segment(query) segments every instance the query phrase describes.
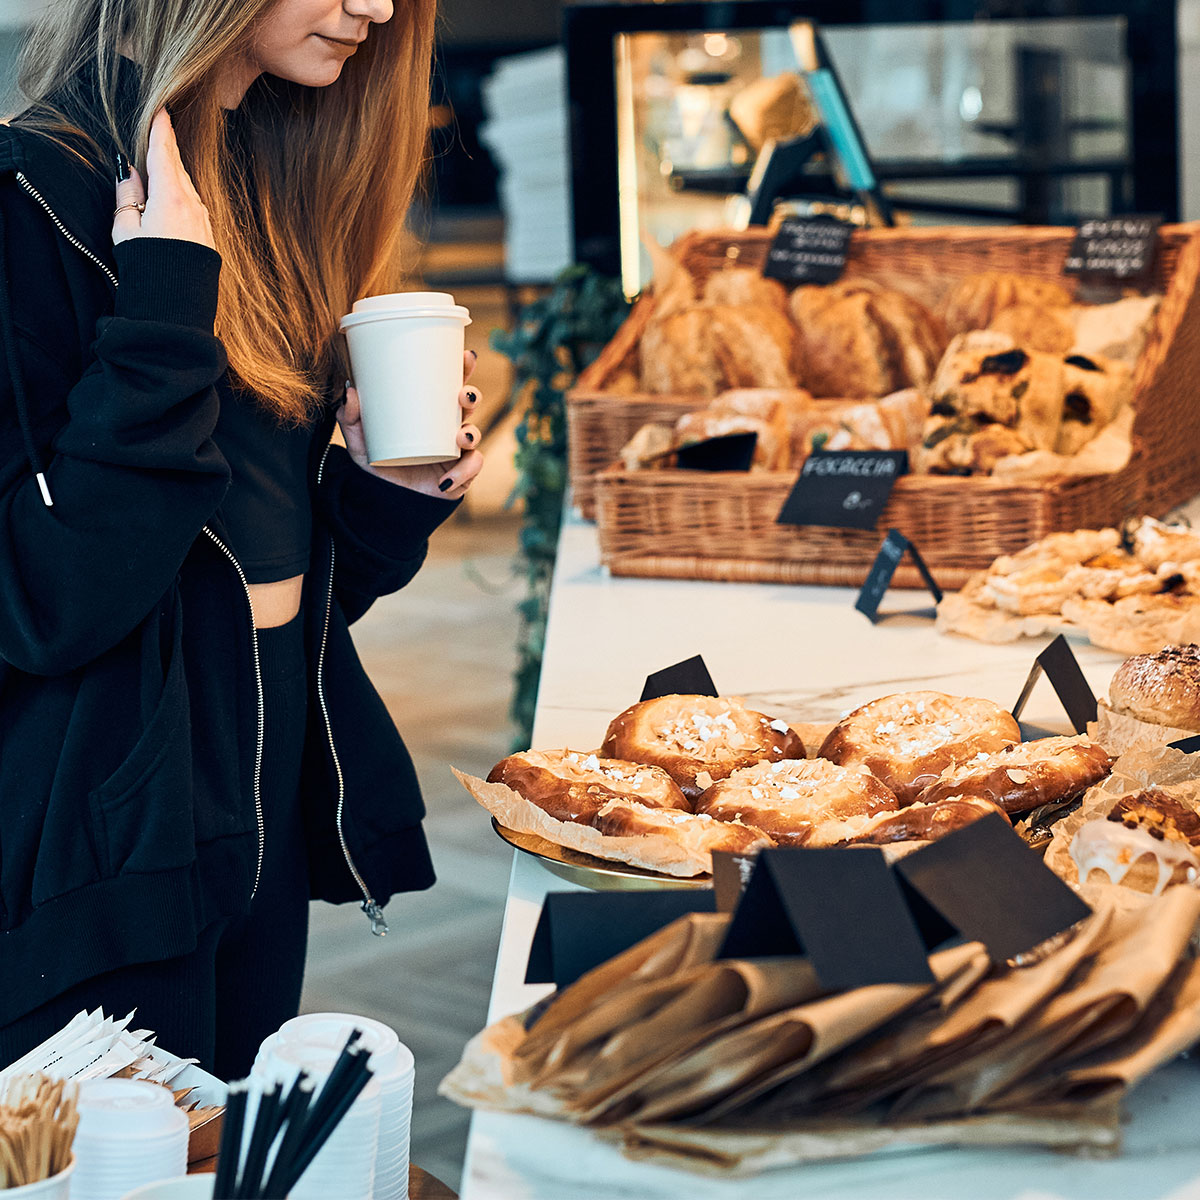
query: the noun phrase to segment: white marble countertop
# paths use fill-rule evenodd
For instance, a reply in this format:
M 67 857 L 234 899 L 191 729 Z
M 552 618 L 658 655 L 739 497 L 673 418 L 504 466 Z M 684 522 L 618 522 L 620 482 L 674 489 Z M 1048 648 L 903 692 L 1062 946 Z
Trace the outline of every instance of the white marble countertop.
M 638 699 L 647 673 L 700 653 L 720 691 L 746 697 L 752 707 L 793 720 L 833 722 L 846 710 L 891 691 L 920 688 L 987 697 L 1009 707 L 1015 702 L 1043 640 L 998 647 L 935 634 L 924 593 L 892 591 L 880 609 L 893 614 L 874 626 L 854 609 L 851 589 L 609 578 L 598 565 L 594 527 L 570 519 L 564 527 L 554 585 L 533 744 L 539 748 L 598 746 L 611 716 Z M 1124 1153 L 1113 1161 L 1091 1161 L 1039 1151 L 921 1151 L 768 1172 L 749 1181 L 711 1178 L 630 1161 L 587 1131 L 534 1117 L 476 1113 L 462 1183 L 462 1200 L 543 1200 L 689 1197 L 888 1200 L 1175 1200 L 1200 1196 L 1200 1141 L 1193 1132 L 1200 1103 L 1200 1063 L 1185 1059 L 1151 1078 L 1130 1096 Z M 488 1020 L 526 1008 L 549 989 L 522 983 L 532 932 L 546 891 L 573 889 L 526 855 L 515 855 Z M 1037 685 L 1022 719 L 1055 732 L 1071 732 L 1048 681 Z M 1120 657 L 1076 641 L 1072 646 L 1093 689 L 1102 696 Z

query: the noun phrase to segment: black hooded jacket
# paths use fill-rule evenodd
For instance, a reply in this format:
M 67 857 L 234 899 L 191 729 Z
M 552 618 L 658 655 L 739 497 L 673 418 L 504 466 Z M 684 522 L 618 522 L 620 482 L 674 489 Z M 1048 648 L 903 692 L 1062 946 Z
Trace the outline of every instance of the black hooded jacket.
M 221 508 L 231 471 L 212 439 L 226 355 L 214 334 L 219 255 L 194 243 L 141 237 L 112 248 L 113 185 L 61 146 L 18 123 L 0 129 L 0 798 L 0 1025 L 12 1020 L 77 982 L 118 966 L 186 954 L 205 925 L 248 908 L 261 858 L 261 691 L 247 585 L 223 531 Z M 378 932 L 381 906 L 393 892 L 429 887 L 434 877 L 421 825 L 423 806 L 409 754 L 355 654 L 348 627 L 376 597 L 404 586 L 423 562 L 428 536 L 455 505 L 381 480 L 355 466 L 342 447 L 330 446 L 331 411 L 313 439 L 314 534 L 305 605 L 310 666 L 309 720 L 302 787 L 312 895 L 335 902 L 359 901 Z

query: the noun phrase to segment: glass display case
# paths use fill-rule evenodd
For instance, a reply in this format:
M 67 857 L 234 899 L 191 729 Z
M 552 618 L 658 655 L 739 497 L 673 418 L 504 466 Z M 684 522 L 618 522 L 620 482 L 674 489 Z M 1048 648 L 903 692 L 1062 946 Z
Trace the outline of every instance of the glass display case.
M 803 84 L 809 56 L 797 31 L 818 21 L 821 43 L 840 82 L 882 188 L 904 221 L 929 222 L 1073 223 L 1082 217 L 1137 211 L 1173 218 L 1177 213 L 1175 31 L 1171 0 L 955 4 L 745 0 L 741 3 L 599 4 L 565 10 L 572 126 L 576 256 L 610 271 L 620 268 L 631 292 L 648 276 L 643 239 L 666 244 L 684 230 L 745 223 L 745 194 L 765 137 L 794 138 L 813 128 L 819 111 Z M 846 181 L 826 156 L 814 160 L 791 190 L 799 200 L 846 197 Z

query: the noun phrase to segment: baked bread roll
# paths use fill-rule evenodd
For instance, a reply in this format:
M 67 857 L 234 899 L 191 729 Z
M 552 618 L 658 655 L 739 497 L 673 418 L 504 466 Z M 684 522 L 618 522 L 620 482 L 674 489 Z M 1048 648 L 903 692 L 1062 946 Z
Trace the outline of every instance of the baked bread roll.
M 1168 646 L 1156 653 L 1136 655 L 1129 658 L 1117 669 L 1111 681 L 1109 691 L 1110 707 L 1116 712 L 1145 722 L 1200 732 L 1200 645 L 1192 644 Z
M 989 754 L 1020 740 L 1020 729 L 1011 714 L 986 699 L 953 697 L 933 690 L 893 694 L 867 704 L 849 714 L 832 729 L 820 748 L 819 756 L 845 766 L 863 765 L 896 794 L 902 804 L 911 803 L 948 768 L 964 763 L 981 753 Z
M 848 840 L 848 844 L 882 845 L 910 841 L 933 841 L 964 827 L 973 821 L 993 813 L 998 813 L 1008 820 L 1008 815 L 996 804 L 977 796 L 948 797 L 936 803 L 915 802 L 893 814 L 885 814 L 871 820 L 868 826 Z
M 1081 736 L 1071 737 L 1050 737 L 1011 745 L 992 753 L 981 753 L 970 760 L 948 769 L 921 793 L 919 802 L 934 804 L 955 797 L 978 797 L 990 801 L 1010 814 L 1026 813 L 1043 805 L 1067 801 L 1108 776 L 1113 760 L 1102 747 Z
M 488 776 L 488 782 L 504 784 L 557 820 L 588 824 L 607 803 L 615 799 L 635 801 L 644 806 L 690 812 L 691 804 L 668 774 L 659 768 L 622 760 L 566 750 L 546 751 L 531 750 L 509 756 L 497 763 Z
M 945 302 L 942 314 L 947 331 L 951 335 L 990 327 L 1002 311 L 1016 305 L 1027 305 L 1043 309 L 1066 309 L 1071 303 L 1071 295 L 1057 282 L 1005 272 L 988 271 L 963 279 L 951 292 Z
M 603 806 L 589 823 L 601 833 L 610 836 L 657 834 L 666 835 L 692 852 L 711 853 L 718 850 L 739 853 L 753 852 L 771 845 L 771 839 L 761 831 L 742 823 L 718 821 L 710 816 L 662 808 L 654 808 L 624 799 L 613 799 Z
M 602 745 L 603 754 L 663 768 L 679 785 L 685 795 L 693 799 L 719 779 L 727 778 L 733 771 L 763 760 L 804 759 L 805 749 L 801 740 L 785 723 L 747 709 L 732 699 L 690 695 L 671 695 L 636 703 L 611 721 Z
M 1075 327 L 1069 316 L 1070 310 L 1027 303 L 1018 303 L 997 311 L 988 328 L 1012 337 L 1015 344 L 1040 352 L 1061 355 L 1069 353 L 1075 344 Z
M 907 387 L 927 386 L 946 342 L 940 321 L 915 298 L 862 279 L 844 280 L 824 286 L 801 286 L 792 293 L 791 310 L 800 334 L 804 384 L 816 396 L 841 397 L 879 397 Z
M 704 304 L 740 307 L 772 307 L 785 314 L 788 309 L 788 292 L 785 286 L 777 280 L 764 277 L 760 271 L 745 267 L 728 267 L 710 274 L 703 287 L 702 298 Z
M 1125 364 L 1095 356 L 1071 354 L 1064 358 L 1062 419 L 1055 447 L 1059 454 L 1074 454 L 1111 422 L 1133 396 L 1132 371 Z
M 799 466 L 813 449 L 838 450 L 886 450 L 909 449 L 919 443 L 929 410 L 928 402 L 920 388 L 907 388 L 875 401 L 849 400 L 815 400 L 793 423 L 792 460 L 794 466 Z
M 1200 841 L 1200 818 L 1191 808 L 1167 792 L 1152 788 L 1122 796 L 1106 817 L 1087 821 L 1075 832 L 1069 850 L 1081 883 L 1104 881 L 1157 895 L 1167 887 L 1183 883 L 1195 884 L 1200 877 L 1200 857 L 1196 857 Z
M 852 833 L 852 826 L 876 814 L 896 810 L 899 806 L 896 796 L 864 767 L 842 767 L 823 759 L 764 762 L 735 771 L 727 778 L 713 784 L 696 801 L 696 811 L 724 821 L 740 821 L 762 830 L 780 846 L 828 845 L 845 840 Z
M 1150 517 L 1144 517 L 1134 530 L 1132 538 L 1134 555 L 1152 571 L 1173 570 L 1184 564 L 1200 560 L 1200 535 L 1195 530 L 1182 526 L 1171 526 Z

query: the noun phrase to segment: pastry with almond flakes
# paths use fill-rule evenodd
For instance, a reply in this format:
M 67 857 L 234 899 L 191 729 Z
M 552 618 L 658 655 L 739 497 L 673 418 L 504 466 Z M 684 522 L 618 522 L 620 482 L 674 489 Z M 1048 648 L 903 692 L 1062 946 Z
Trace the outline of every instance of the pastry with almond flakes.
M 674 779 L 687 797 L 694 799 L 714 782 L 756 762 L 805 758 L 805 749 L 799 736 L 784 722 L 750 710 L 733 699 L 694 695 L 669 695 L 637 703 L 612 719 L 601 747 L 602 754 L 660 767 Z

